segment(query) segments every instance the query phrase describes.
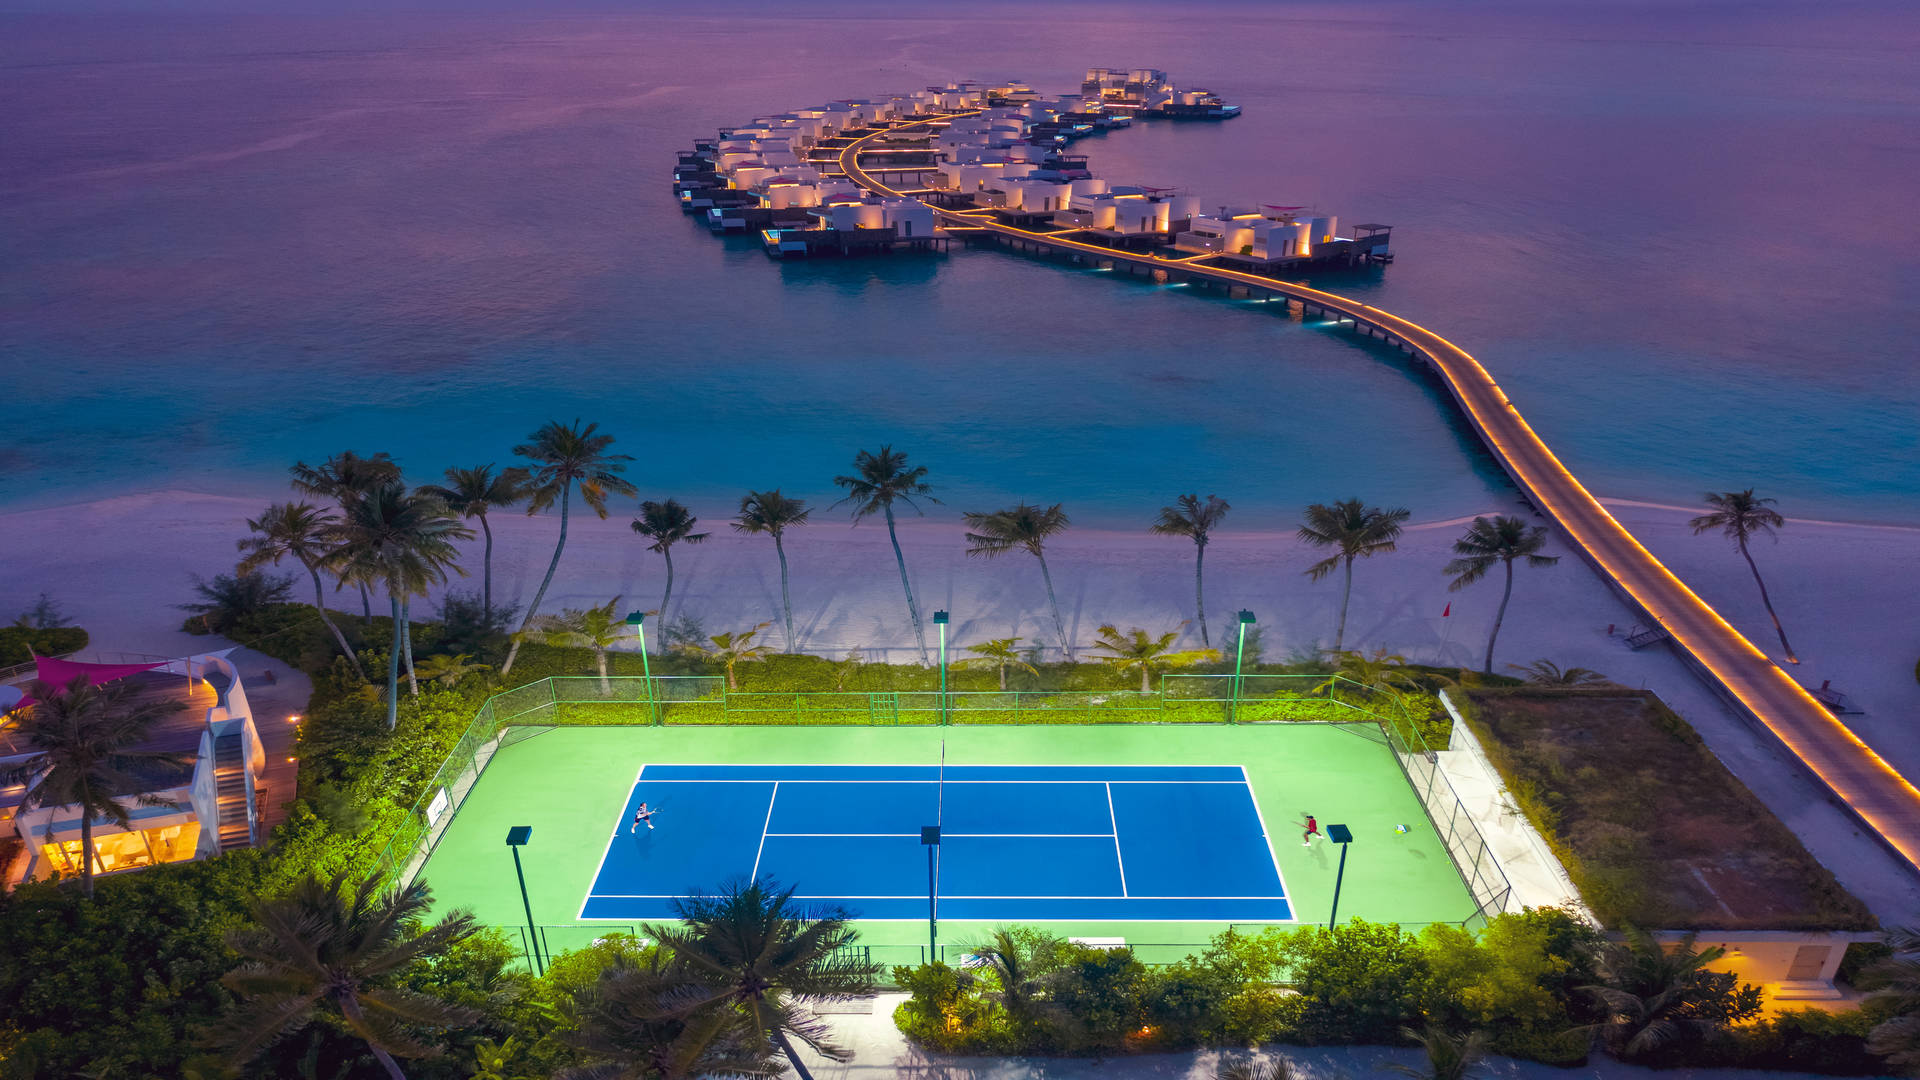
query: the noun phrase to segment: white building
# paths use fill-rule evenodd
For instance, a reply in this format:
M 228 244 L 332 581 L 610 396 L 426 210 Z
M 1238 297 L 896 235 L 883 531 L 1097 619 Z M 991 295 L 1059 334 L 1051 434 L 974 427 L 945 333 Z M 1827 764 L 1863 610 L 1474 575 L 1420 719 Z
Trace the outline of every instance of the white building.
M 6 886 L 29 880 L 77 873 L 90 856 L 96 873 L 113 873 L 168 862 L 186 861 L 253 844 L 259 836 L 258 778 L 265 774 L 265 753 L 239 672 L 225 650 L 166 661 L 116 665 L 84 664 L 41 658 L 38 677 L 61 686 L 80 673 L 94 683 L 133 684 L 140 700 L 162 702 L 176 707 L 153 726 L 146 741 L 133 749 L 180 754 L 181 765 L 161 763 L 136 775 L 134 788 L 114 794 L 133 825 L 127 830 L 106 818 L 93 821 L 93 851 L 83 850 L 81 813 L 73 806 L 43 806 L 21 810 L 37 779 L 0 790 L 0 824 L 20 837 L 21 849 L 6 869 Z M 26 762 L 33 756 L 14 741 L 0 742 L 0 766 Z

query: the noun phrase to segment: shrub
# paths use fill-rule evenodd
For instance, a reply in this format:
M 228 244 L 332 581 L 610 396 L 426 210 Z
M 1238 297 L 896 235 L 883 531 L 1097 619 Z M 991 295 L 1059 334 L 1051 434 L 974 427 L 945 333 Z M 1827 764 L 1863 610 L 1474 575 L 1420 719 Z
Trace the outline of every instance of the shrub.
M 964 1053 L 996 1053 L 1026 1049 L 1017 1045 L 1005 1013 L 983 996 L 976 976 L 938 962 L 914 967 L 896 967 L 893 971 L 894 982 L 911 995 L 895 1009 L 894 1020 L 899 1030 L 914 1043 L 943 1052 Z
M 1332 929 L 1304 928 L 1289 934 L 1282 952 L 1290 982 L 1305 1000 L 1293 1030 L 1293 1037 L 1306 1044 L 1349 1043 L 1394 1043 L 1402 1041 L 1399 1028 L 1419 1025 L 1433 978 L 1428 958 L 1418 939 L 1395 925 L 1370 923 L 1357 919 Z
M 46 628 L 12 625 L 0 627 L 0 666 L 29 663 L 36 656 L 59 656 L 84 649 L 91 639 L 83 628 L 66 626 Z

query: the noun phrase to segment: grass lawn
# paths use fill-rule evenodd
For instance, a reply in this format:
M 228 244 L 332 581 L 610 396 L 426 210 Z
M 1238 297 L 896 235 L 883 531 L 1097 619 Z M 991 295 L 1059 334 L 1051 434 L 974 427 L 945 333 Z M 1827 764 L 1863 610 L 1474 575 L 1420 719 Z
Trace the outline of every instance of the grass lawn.
M 1630 925 L 1650 929 L 1870 930 L 1878 926 L 1870 913 L 1708 749 L 1689 726 L 1648 693 L 1631 691 L 1519 691 L 1471 691 L 1470 722 L 1507 786 L 1559 856 L 1595 915 L 1613 929 Z
M 569 927 L 547 931 L 553 950 L 579 946 L 613 926 L 575 921 L 641 765 L 654 763 L 835 764 L 938 762 L 944 739 L 948 765 L 1244 765 L 1298 921 L 1326 919 L 1340 853 L 1328 842 L 1302 848 L 1294 822 L 1310 810 L 1324 824 L 1346 823 L 1354 832 L 1341 898 L 1341 915 L 1409 925 L 1466 919 L 1475 907 L 1376 726 L 1369 724 L 1294 724 L 1183 725 L 872 727 L 561 727 L 542 731 L 499 751 L 467 798 L 423 870 L 440 907 L 467 907 L 485 924 L 511 928 L 526 922 L 504 838 L 510 825 L 532 825 L 532 842 L 521 851 L 536 923 Z M 1171 960 L 1195 950 L 1227 923 L 1183 922 L 1059 922 L 1045 925 L 1072 936 L 1125 937 L 1149 961 Z M 927 931 L 924 921 L 862 921 L 863 939 L 885 963 L 918 962 Z M 992 924 L 941 920 L 942 942 L 977 941 Z

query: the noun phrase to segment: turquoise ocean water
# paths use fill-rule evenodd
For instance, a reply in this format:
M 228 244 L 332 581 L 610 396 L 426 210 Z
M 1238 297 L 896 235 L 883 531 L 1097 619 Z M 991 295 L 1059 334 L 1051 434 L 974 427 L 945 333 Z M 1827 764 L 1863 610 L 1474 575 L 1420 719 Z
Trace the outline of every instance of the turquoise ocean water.
M 387 448 L 421 480 L 449 465 L 494 460 L 547 417 L 598 419 L 638 460 L 631 473 L 649 498 L 675 495 L 716 516 L 745 488 L 774 486 L 824 502 L 855 449 L 891 441 L 924 462 L 953 510 L 1018 498 L 1064 502 L 1082 523 L 1132 527 L 1180 491 L 1218 492 L 1246 526 L 1284 527 L 1304 502 L 1359 495 L 1435 518 L 1492 506 L 1504 484 L 1430 381 L 1396 356 L 1274 310 L 982 249 L 923 257 L 775 264 L 746 239 L 718 240 L 673 207 L 667 180 L 675 148 L 756 113 L 968 77 L 1015 77 L 1066 90 L 1088 65 L 1154 65 L 1244 105 L 1230 124 L 1149 124 L 1079 143 L 1100 176 L 1189 188 L 1210 203 L 1288 203 L 1395 226 L 1395 266 L 1316 282 L 1423 322 L 1478 354 L 1573 470 L 1599 494 L 1685 503 L 1707 488 L 1758 486 L 1800 516 L 1920 522 L 1920 264 L 1913 206 L 1920 167 L 1920 18 L 1902 7 L 1503 7 L 1239 4 L 974 6 L 952 16 L 826 1 L 806 11 L 713 7 L 533 17 L 492 14 L 0 16 L 0 476 L 0 509 L 164 488 L 271 492 L 289 460 Z

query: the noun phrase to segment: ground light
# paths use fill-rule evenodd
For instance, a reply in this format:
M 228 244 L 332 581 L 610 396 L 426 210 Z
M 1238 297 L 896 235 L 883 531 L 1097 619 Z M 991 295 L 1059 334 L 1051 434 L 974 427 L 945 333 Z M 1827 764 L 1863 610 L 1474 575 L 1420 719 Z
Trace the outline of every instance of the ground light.
M 943 609 L 933 613 L 932 620 L 938 628 L 939 638 L 939 706 L 940 724 L 945 725 L 950 723 L 947 684 L 948 677 L 947 648 L 947 630 L 949 622 L 949 613 Z
M 637 634 L 643 666 L 643 682 L 648 702 L 650 719 L 655 724 L 659 724 L 661 720 L 650 677 L 650 666 L 644 634 L 644 612 L 636 610 L 628 614 L 624 622 L 634 627 Z
M 1341 886 L 1343 882 L 1345 865 L 1348 849 L 1352 841 L 1351 829 L 1343 824 L 1328 825 L 1326 832 L 1328 839 L 1340 846 L 1340 857 L 1328 926 L 1329 930 L 1333 929 L 1337 922 L 1337 915 Z
M 544 970 L 537 929 L 532 914 L 518 849 L 530 842 L 531 826 L 520 825 L 510 828 L 505 841 L 511 850 L 529 932 L 528 951 L 534 963 L 537 976 L 542 975 Z
M 1228 719 L 1230 723 L 1237 722 L 1237 704 L 1242 685 L 1242 666 L 1244 658 L 1245 640 L 1248 627 L 1256 622 L 1253 612 L 1241 609 L 1237 616 L 1239 630 L 1235 669 L 1230 691 L 1230 704 Z
M 941 837 L 941 825 L 922 826 L 921 841 L 928 853 L 928 893 L 929 947 L 927 963 L 937 962 L 937 854 Z

